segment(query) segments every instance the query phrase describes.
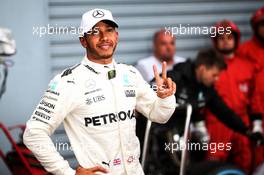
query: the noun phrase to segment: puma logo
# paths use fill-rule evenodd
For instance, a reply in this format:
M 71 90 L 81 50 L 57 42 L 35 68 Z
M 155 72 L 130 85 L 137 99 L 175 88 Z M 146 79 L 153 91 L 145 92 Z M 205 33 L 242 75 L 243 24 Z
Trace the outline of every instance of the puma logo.
M 104 161 L 102 161 L 102 164 L 107 165 L 109 167 L 110 167 L 110 163 L 112 161 L 109 161 L 109 163 L 108 163 Z

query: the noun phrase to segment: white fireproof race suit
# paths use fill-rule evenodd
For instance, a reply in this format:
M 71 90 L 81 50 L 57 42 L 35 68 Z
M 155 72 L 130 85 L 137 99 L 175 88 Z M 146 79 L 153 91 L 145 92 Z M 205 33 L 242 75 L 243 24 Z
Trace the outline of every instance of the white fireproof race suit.
M 23 137 L 25 145 L 31 150 L 47 171 L 57 175 L 73 175 L 77 172 L 71 168 L 68 163 L 59 153 L 55 148 L 50 137 L 59 125 L 63 122 L 65 130 L 70 141 L 72 149 L 81 167 L 90 168 L 99 165 L 109 170 L 110 174 L 115 175 L 143 175 L 144 173 L 139 162 L 139 158 L 140 150 L 138 138 L 135 134 L 135 127 L 136 123 L 135 114 L 135 109 L 152 121 L 160 123 L 167 122 L 175 110 L 176 104 L 175 96 L 173 95 L 164 99 L 159 98 L 150 86 L 144 80 L 135 67 L 122 64 L 118 64 L 114 61 L 108 65 L 97 64 L 90 61 L 85 57 L 81 63 L 73 67 L 66 70 L 57 76 L 51 81 L 47 90 L 27 123 L 25 132 Z M 111 72 L 113 77 L 109 76 L 109 70 L 115 70 L 115 73 Z

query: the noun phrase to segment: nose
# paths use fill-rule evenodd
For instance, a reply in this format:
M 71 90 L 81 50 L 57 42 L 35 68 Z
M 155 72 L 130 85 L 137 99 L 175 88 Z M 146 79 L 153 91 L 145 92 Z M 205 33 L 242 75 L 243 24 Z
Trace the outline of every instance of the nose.
M 106 41 L 108 38 L 106 32 L 101 31 L 100 34 L 100 39 L 104 41 Z

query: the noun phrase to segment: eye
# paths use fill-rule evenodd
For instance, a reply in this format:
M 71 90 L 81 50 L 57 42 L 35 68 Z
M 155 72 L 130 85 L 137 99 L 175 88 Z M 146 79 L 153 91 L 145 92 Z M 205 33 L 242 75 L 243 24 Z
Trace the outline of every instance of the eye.
M 107 32 L 114 32 L 116 30 L 114 28 L 110 27 L 108 29 L 107 27 Z

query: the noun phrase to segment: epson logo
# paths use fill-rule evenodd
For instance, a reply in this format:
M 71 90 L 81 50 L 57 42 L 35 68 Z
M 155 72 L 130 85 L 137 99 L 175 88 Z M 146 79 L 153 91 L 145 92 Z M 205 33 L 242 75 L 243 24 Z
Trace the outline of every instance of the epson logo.
M 47 102 L 43 100 L 40 102 L 40 104 L 45 106 L 46 107 L 51 108 L 49 109 L 54 109 L 55 107 L 55 105 Z

